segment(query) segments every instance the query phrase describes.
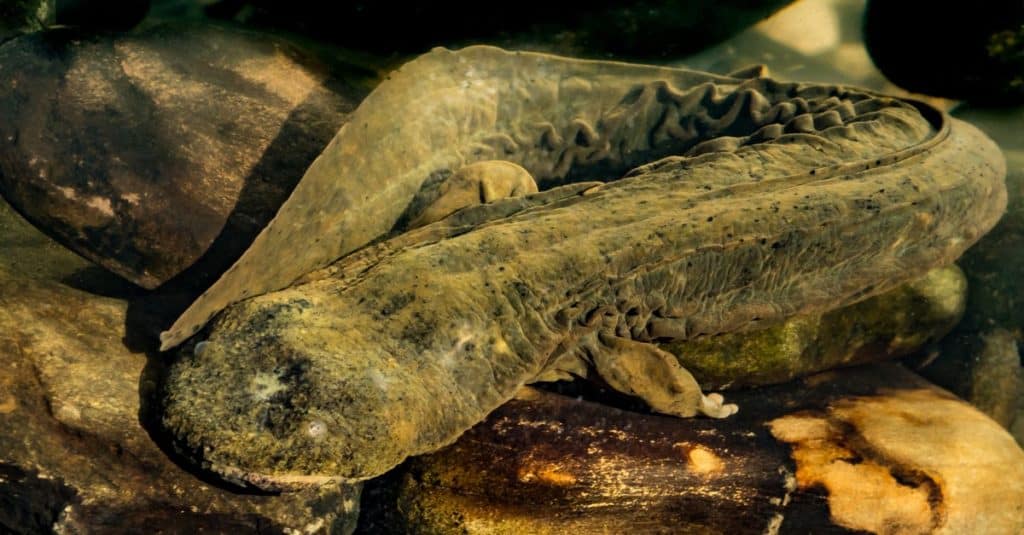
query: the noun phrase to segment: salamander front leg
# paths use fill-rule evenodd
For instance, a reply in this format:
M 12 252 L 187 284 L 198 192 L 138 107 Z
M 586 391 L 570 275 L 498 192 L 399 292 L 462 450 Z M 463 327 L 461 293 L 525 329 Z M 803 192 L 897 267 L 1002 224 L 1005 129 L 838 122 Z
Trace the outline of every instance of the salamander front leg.
M 409 228 L 415 228 L 440 220 L 465 207 L 490 202 L 504 198 L 521 196 L 538 192 L 538 186 L 528 171 L 513 162 L 498 160 L 489 160 L 472 163 L 457 170 L 440 185 L 438 196 L 428 205 L 409 223 Z
M 680 365 L 675 356 L 649 343 L 645 343 L 610 335 L 600 335 L 601 348 L 592 357 L 593 365 L 600 376 L 613 388 L 624 393 L 640 397 L 654 410 L 661 413 L 684 417 L 689 417 L 700 414 L 715 418 L 723 418 L 738 412 L 736 404 L 725 404 L 721 394 L 704 395 L 694 377 Z

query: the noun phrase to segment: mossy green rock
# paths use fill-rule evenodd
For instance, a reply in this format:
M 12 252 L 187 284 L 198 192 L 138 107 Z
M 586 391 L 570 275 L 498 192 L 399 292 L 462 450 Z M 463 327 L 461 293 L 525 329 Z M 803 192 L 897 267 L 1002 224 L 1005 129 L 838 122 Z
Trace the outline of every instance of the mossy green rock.
M 919 279 L 859 303 L 820 315 L 799 316 L 763 330 L 722 335 L 662 346 L 677 356 L 682 364 L 698 378 L 704 388 L 713 390 L 735 387 L 778 383 L 823 370 L 881 360 L 906 355 L 943 336 L 957 323 L 964 311 L 967 287 L 966 279 L 958 266 L 951 265 L 931 270 Z

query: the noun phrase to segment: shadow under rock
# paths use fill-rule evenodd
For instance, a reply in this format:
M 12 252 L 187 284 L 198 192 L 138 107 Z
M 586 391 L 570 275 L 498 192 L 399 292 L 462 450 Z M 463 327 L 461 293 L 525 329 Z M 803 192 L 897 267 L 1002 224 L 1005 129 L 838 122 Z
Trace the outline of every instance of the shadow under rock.
M 59 479 L 12 464 L 0 461 L 0 533 L 43 533 L 51 530 L 66 507 L 72 504 L 80 503 L 81 499 L 74 489 L 62 483 Z

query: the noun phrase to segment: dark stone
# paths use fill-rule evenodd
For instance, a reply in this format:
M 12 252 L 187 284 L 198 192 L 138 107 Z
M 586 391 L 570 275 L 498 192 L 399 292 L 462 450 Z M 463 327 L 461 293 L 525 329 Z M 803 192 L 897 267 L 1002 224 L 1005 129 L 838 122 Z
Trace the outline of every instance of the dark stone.
M 209 15 L 292 30 L 356 48 L 385 52 L 422 53 L 434 46 L 460 46 L 470 44 L 494 44 L 516 48 L 539 49 L 600 58 L 610 54 L 626 57 L 670 57 L 693 52 L 724 39 L 764 18 L 791 1 L 711 0 L 687 1 L 680 0 L 628 2 L 601 0 L 581 4 L 527 0 L 500 6 L 477 5 L 469 7 L 463 2 L 448 1 L 424 3 L 402 2 L 348 2 L 332 4 L 330 8 L 319 2 L 266 0 L 224 0 L 208 8 Z
M 961 5 L 945 6 L 922 0 L 885 1 L 876 0 L 868 2 L 864 18 L 865 44 L 876 65 L 892 82 L 910 91 L 958 99 L 1024 102 L 1024 3 L 1017 1 L 998 1 L 976 6 Z
M 70 26 L 81 26 L 100 29 L 125 30 L 133 28 L 144 19 L 149 10 L 151 1 L 147 0 L 56 0 L 56 24 Z
M 50 530 L 57 522 L 59 516 L 66 507 L 79 501 L 76 492 L 71 488 L 49 477 L 40 477 L 39 473 L 0 461 L 0 527 L 6 532 L 44 532 Z
M 143 287 L 155 288 L 205 256 L 189 274 L 195 286 L 209 281 L 234 261 L 269 220 L 308 167 L 368 90 L 368 72 L 324 63 L 281 40 L 249 32 L 202 25 L 156 27 L 134 35 L 88 35 L 75 30 L 59 29 L 22 36 L 0 47 L 0 77 L 10 89 L 0 94 L 0 193 L 31 222 L 74 251 Z
M 1000 424 L 1009 429 L 1019 420 L 1018 426 L 1024 424 L 1020 414 L 1024 407 L 1024 375 L 1017 340 L 1020 336 L 1002 328 L 997 328 L 986 332 L 968 333 L 961 331 L 955 336 L 943 341 L 938 358 L 921 370 L 922 374 L 949 389 L 987 414 Z

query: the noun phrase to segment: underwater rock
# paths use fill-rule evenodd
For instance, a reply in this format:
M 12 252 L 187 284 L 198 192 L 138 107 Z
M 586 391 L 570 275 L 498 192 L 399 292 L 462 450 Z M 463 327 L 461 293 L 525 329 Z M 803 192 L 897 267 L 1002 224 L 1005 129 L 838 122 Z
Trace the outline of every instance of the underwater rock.
M 743 409 L 727 420 L 680 420 L 626 411 L 528 388 L 442 452 L 412 459 L 373 494 L 386 502 L 377 509 L 369 503 L 360 528 L 366 532 L 447 533 L 780 533 L 866 532 L 871 533 L 1020 533 L 1024 528 L 1024 452 L 1002 428 L 974 408 L 895 364 L 883 364 L 821 374 L 783 385 L 734 394 Z
M 207 8 L 209 15 L 257 25 L 286 29 L 355 48 L 385 52 L 421 53 L 433 47 L 473 44 L 496 44 L 594 57 L 606 57 L 610 54 L 633 57 L 662 57 L 690 53 L 724 39 L 774 12 L 793 0 L 774 0 L 759 2 L 728 0 L 651 0 L 636 2 L 553 3 L 536 0 L 525 0 L 497 9 L 473 9 L 460 2 L 444 1 L 422 4 L 403 2 L 349 2 L 331 5 L 329 10 L 319 3 L 270 0 L 224 0 Z
M 662 344 L 662 348 L 676 355 L 682 365 L 693 373 L 705 389 L 711 390 L 777 383 L 828 369 L 893 358 L 909 354 L 942 337 L 960 320 L 965 306 L 967 286 L 963 273 L 954 264 L 932 270 L 919 279 L 861 302 L 822 314 L 797 316 L 778 325 L 757 331 L 731 333 L 700 339 Z
M 283 496 L 247 494 L 203 480 L 175 464 L 141 422 L 147 419 L 149 395 L 160 372 L 160 360 L 129 349 L 132 333 L 126 329 L 125 300 L 86 293 L 53 280 L 66 277 L 59 269 L 40 276 L 33 263 L 81 266 L 86 262 L 39 233 L 5 206 L 0 206 L 0 333 L 0 483 L 0 532 L 118 533 L 151 530 L 158 525 L 165 533 L 224 532 L 281 532 L 287 529 L 342 533 L 354 529 L 360 487 L 335 485 Z M 7 263 L 12 252 L 35 252 L 20 263 Z
M 1021 366 L 1021 359 L 1017 341 L 1019 336 L 1004 329 L 998 328 L 968 339 L 975 342 L 966 354 L 969 358 L 944 358 L 929 370 L 929 375 L 945 379 L 958 389 L 955 393 L 967 400 L 1005 427 L 1009 429 L 1017 417 L 1024 392 L 1024 370 Z M 942 347 L 946 351 L 953 350 L 954 344 L 948 343 Z M 958 367 L 952 368 L 952 363 L 960 363 Z M 953 375 L 956 380 L 947 380 Z
M 24 216 L 60 242 L 98 264 L 146 288 L 155 288 L 197 261 L 206 252 L 203 263 L 190 271 L 190 282 L 197 285 L 228 267 L 265 224 L 366 92 L 367 73 L 324 63 L 282 40 L 250 32 L 195 24 L 155 27 L 136 34 L 93 35 L 65 28 L 22 36 L 0 47 L 0 79 L 7 80 L 8 90 L 0 95 L 0 192 Z
M 987 331 L 977 332 L 958 329 L 953 335 L 943 341 L 939 349 L 926 357 L 920 364 L 920 373 L 973 404 L 1008 429 L 1024 424 L 1024 375 L 1019 348 L 1020 332 L 1012 332 L 1004 328 L 995 328 Z M 1019 440 L 1024 437 L 1015 433 Z
M 682 59 L 680 63 L 692 68 L 717 72 L 728 72 L 752 64 L 767 64 L 773 76 L 783 80 L 794 80 L 849 84 L 889 93 L 896 89 L 873 65 L 861 41 L 861 20 L 863 8 L 862 2 L 805 0 L 793 3 L 769 17 L 720 44 Z
M 911 91 L 952 98 L 985 101 L 1024 102 L 1024 3 L 1017 1 L 987 1 L 983 7 L 973 8 L 966 5 L 942 9 L 925 0 L 899 1 L 873 0 L 868 2 L 864 18 L 864 40 L 868 51 L 877 66 L 892 82 Z
M 24 219 L 7 203 L 0 200 L 0 276 L 14 276 L 53 281 L 63 280 L 92 267 L 91 263 L 50 239 Z

